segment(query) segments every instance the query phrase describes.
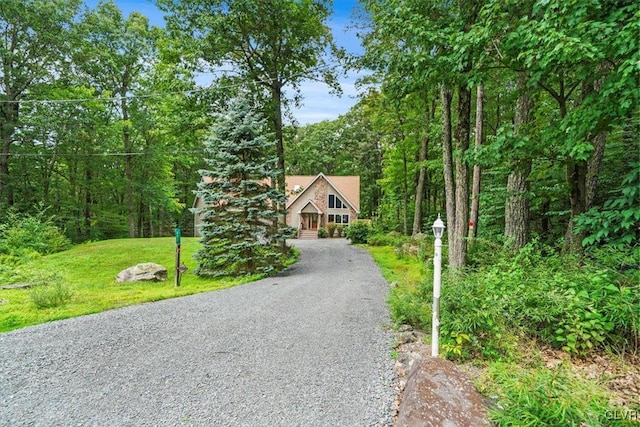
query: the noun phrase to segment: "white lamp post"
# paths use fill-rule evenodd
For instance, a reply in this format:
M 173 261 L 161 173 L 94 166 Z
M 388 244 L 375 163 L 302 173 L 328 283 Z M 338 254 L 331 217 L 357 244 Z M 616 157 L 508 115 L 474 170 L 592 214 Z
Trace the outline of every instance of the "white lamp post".
M 434 272 L 433 291 L 432 342 L 432 351 L 431 353 L 432 357 L 438 357 L 439 343 L 439 305 L 441 282 L 441 273 L 442 237 L 445 229 L 445 225 L 438 214 L 438 218 L 434 222 L 432 228 L 435 237 L 434 248 Z

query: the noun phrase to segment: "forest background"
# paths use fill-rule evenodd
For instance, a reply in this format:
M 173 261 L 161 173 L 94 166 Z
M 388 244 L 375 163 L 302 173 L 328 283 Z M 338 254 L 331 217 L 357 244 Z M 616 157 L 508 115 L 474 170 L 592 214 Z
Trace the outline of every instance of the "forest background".
M 253 3 L 237 13 L 256 22 L 274 21 L 274 26 L 228 27 L 233 17 L 224 7 L 235 2 L 211 2 L 210 20 L 194 20 L 206 3 L 159 1 L 168 21 L 165 27 L 150 26 L 148 18 L 135 11 L 124 17 L 114 3 L 104 2 L 91 9 L 76 0 L 59 0 L 52 11 L 50 2 L 5 0 L 2 5 L 3 62 L 0 86 L 1 99 L 0 204 L 3 213 L 46 211 L 74 242 L 122 237 L 163 236 L 180 225 L 187 234 L 192 230 L 189 209 L 204 154 L 202 141 L 211 125 L 212 116 L 241 85 L 252 85 L 278 140 L 279 166 L 289 174 L 350 174 L 362 176 L 362 218 L 373 218 L 379 230 L 413 234 L 425 230 L 439 211 L 446 218 L 452 266 L 463 266 L 470 223 L 473 235 L 523 247 L 533 237 L 577 251 L 583 244 L 630 244 L 637 241 L 639 215 L 636 209 L 640 152 L 638 148 L 638 6 L 632 2 L 470 2 L 446 4 L 403 1 L 362 1 L 355 22 L 365 52 L 350 56 L 337 44 L 325 23 L 331 12 L 330 2 L 300 2 L 298 20 L 316 27 L 290 26 L 282 19 L 290 2 L 278 1 L 259 11 Z M 340 90 L 337 77 L 343 69 L 366 70 L 357 104 L 339 118 L 298 127 L 288 111 L 305 97 L 299 90 L 302 78 L 326 82 L 328 89 Z M 196 84 L 200 72 L 215 70 L 217 76 L 207 88 Z M 214 32 L 252 32 L 247 39 L 214 38 Z

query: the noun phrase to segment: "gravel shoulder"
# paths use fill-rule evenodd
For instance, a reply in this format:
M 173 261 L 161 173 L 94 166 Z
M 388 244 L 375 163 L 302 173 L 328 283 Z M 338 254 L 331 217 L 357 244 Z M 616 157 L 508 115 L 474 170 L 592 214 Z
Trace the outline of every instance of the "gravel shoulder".
M 368 253 L 342 239 L 291 242 L 301 250 L 300 262 L 278 276 L 220 291 L 135 306 L 27 328 L 0 335 L 0 426 L 216 426 L 392 426 L 393 401 L 398 396 L 394 388 L 393 361 L 390 356 L 393 334 L 385 327 L 390 321 L 386 302 L 388 286 Z

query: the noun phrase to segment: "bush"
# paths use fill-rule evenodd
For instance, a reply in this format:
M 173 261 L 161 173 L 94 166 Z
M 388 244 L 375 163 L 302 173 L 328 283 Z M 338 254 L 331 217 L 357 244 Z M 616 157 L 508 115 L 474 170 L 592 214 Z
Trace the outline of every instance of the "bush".
M 318 237 L 321 238 L 326 238 L 327 236 L 327 231 L 323 228 L 319 228 L 318 231 Z
M 396 246 L 403 241 L 403 237 L 398 235 L 397 233 L 390 233 L 386 234 L 380 233 L 375 233 L 368 236 L 367 243 L 373 246 Z
M 50 274 L 42 276 L 31 281 L 33 286 L 30 292 L 30 299 L 39 309 L 58 307 L 69 301 L 73 296 L 73 292 L 71 288 L 64 283 L 64 279 L 57 273 L 50 273 Z
M 451 348 L 450 355 L 462 360 L 474 357 L 489 360 L 511 359 L 520 338 L 526 336 L 576 355 L 585 356 L 597 349 L 608 348 L 619 353 L 637 353 L 640 349 L 640 283 L 636 274 L 622 274 L 582 260 L 578 257 L 553 255 L 549 249 L 534 242 L 515 255 L 506 251 L 492 250 L 493 258 L 490 265 L 478 265 L 472 270 L 443 275 L 443 291 L 441 299 L 441 340 L 443 349 Z M 391 290 L 390 305 L 394 321 L 429 330 L 432 299 L 432 275 L 427 273 L 424 281 L 417 292 L 403 293 L 400 288 Z
M 337 225 L 336 227 L 337 237 L 343 237 L 344 227 L 343 225 Z
M 333 238 L 337 227 L 337 224 L 332 222 L 329 222 L 327 225 L 327 229 L 329 238 Z
M 44 255 L 59 252 L 70 248 L 70 242 L 64 235 L 60 229 L 53 224 L 53 220 L 44 216 L 45 210 L 42 211 L 32 215 L 28 214 L 21 214 L 14 211 L 8 212 L 7 217 L 4 223 L 0 224 L 0 253 L 11 254 L 20 254 L 25 251 L 34 251 Z
M 367 222 L 361 221 L 354 221 L 346 230 L 346 237 L 351 240 L 352 243 L 356 244 L 360 243 L 362 244 L 367 243 L 368 238 L 372 233 L 372 229 L 371 225 Z
M 637 352 L 640 339 L 640 286 L 617 273 L 585 263 L 577 257 L 552 255 L 541 256 L 545 249 L 534 243 L 521 250 L 515 257 L 504 254 L 494 264 L 465 275 L 444 279 L 447 291 L 443 295 L 443 335 L 459 332 L 470 335 L 473 352 L 489 358 L 508 356 L 510 347 L 504 337 L 509 334 L 524 334 L 574 354 L 584 356 L 596 349 L 607 347 L 622 352 L 628 351 Z

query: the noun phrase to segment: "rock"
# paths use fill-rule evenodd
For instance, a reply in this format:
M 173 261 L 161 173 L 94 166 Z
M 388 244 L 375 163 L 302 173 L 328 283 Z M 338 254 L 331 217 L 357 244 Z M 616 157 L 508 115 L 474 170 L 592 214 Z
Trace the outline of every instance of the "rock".
M 477 427 L 490 425 L 486 415 L 485 400 L 477 391 L 469 379 L 451 362 L 438 358 L 426 357 L 415 360 L 408 377 L 399 409 L 396 427 Z
M 13 289 L 18 289 L 29 288 L 35 285 L 32 283 L 24 282 L 20 282 L 22 283 L 17 283 L 6 285 L 4 285 L 0 286 L 0 289 L 4 289 L 8 290 Z
M 167 279 L 168 271 L 164 266 L 149 262 L 147 263 L 142 263 L 124 270 L 119 273 L 116 277 L 116 281 L 120 283 L 125 282 L 148 281 L 155 281 L 153 282 L 164 281 Z

